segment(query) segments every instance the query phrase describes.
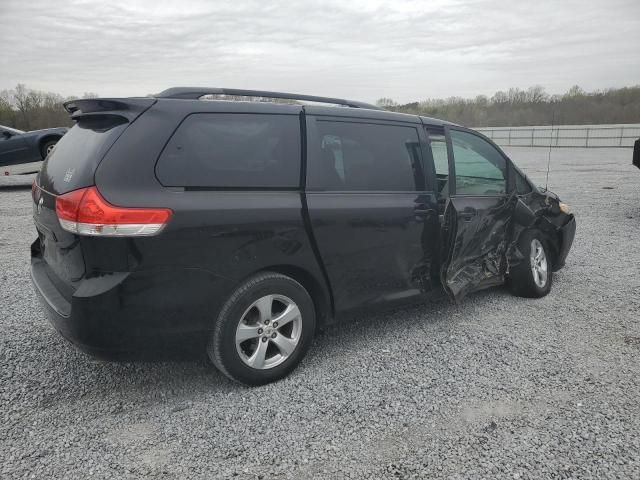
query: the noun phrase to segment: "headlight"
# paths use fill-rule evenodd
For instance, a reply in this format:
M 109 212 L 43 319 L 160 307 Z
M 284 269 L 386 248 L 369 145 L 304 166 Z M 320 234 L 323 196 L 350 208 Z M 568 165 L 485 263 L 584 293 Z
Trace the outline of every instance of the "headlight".
M 562 202 L 559 202 L 559 205 L 560 211 L 566 214 L 570 214 L 571 212 L 570 206 Z

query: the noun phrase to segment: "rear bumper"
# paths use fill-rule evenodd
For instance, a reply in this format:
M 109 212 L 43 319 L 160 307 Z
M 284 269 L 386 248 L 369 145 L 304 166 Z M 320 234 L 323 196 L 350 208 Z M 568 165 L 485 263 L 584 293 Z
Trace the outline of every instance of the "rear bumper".
M 111 360 L 141 359 L 188 351 L 203 352 L 214 318 L 217 302 L 211 300 L 211 294 L 205 299 L 189 293 L 193 290 L 183 286 L 181 290 L 177 290 L 174 282 L 163 282 L 162 273 L 114 273 L 80 281 L 77 290 L 70 296 L 63 295 L 52 280 L 46 262 L 37 256 L 33 256 L 31 262 L 31 275 L 35 290 L 52 326 L 66 339 L 85 352 L 99 358 Z M 176 275 L 175 282 L 191 282 L 183 276 Z M 174 289 L 173 296 L 166 291 Z
M 554 265 L 554 272 L 565 266 L 566 259 L 573 243 L 576 230 L 576 221 L 574 216 L 572 215 L 570 220 L 565 225 L 559 229 L 561 240 L 556 261 Z

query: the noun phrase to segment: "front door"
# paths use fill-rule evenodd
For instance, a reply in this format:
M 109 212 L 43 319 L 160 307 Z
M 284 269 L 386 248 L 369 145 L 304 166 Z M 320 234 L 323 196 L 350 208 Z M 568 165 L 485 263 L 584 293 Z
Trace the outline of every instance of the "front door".
M 505 156 L 489 142 L 480 136 L 466 130 L 448 127 L 446 133 L 449 168 L 445 179 L 441 170 L 439 177 L 443 233 L 443 259 L 441 269 L 441 280 L 445 289 L 454 300 L 459 300 L 470 292 L 503 283 L 506 270 L 506 253 L 510 236 L 514 200 L 507 194 L 508 162 Z
M 308 142 L 306 199 L 313 235 L 331 287 L 337 312 L 409 299 L 431 288 L 433 259 L 438 255 L 437 245 L 439 230 L 435 192 L 427 185 L 423 168 L 425 136 L 419 124 L 382 122 L 374 120 L 307 115 Z

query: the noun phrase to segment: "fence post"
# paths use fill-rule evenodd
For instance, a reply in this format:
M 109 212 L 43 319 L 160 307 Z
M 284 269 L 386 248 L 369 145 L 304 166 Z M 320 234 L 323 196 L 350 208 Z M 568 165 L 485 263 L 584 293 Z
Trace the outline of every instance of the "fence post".
M 556 148 L 559 144 L 559 134 L 560 130 L 558 127 L 556 130 Z
M 511 128 L 509 128 L 508 133 L 508 146 L 511 146 Z
M 535 130 L 533 127 L 531 130 L 531 147 L 535 146 L 534 145 L 534 136 Z
M 588 147 L 588 146 L 590 130 L 588 127 L 586 130 L 585 145 L 585 147 L 589 148 Z
M 620 133 L 619 146 L 622 146 L 623 139 L 624 127 L 621 127 L 620 129 Z

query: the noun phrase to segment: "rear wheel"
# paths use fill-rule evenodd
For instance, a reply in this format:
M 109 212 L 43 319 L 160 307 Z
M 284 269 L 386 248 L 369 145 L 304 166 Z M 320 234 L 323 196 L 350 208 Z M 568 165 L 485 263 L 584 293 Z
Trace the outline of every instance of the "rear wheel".
M 551 288 L 553 274 L 552 269 L 551 258 L 549 252 L 548 243 L 544 235 L 538 229 L 531 229 L 522 233 L 520 238 L 518 247 L 524 258 L 521 263 L 512 268 L 509 277 L 509 283 L 511 290 L 514 295 L 531 298 L 539 298 L 548 294 Z
M 58 141 L 58 139 L 53 139 L 55 140 L 49 140 L 43 143 L 41 147 L 41 154 L 43 159 L 45 159 L 53 150 Z
M 289 277 L 276 273 L 267 272 L 257 275 L 246 282 L 235 291 L 221 310 L 208 345 L 208 355 L 219 370 L 231 379 L 247 385 L 260 385 L 280 379 L 290 373 L 300 362 L 310 346 L 315 328 L 315 313 L 312 300 L 303 286 Z

